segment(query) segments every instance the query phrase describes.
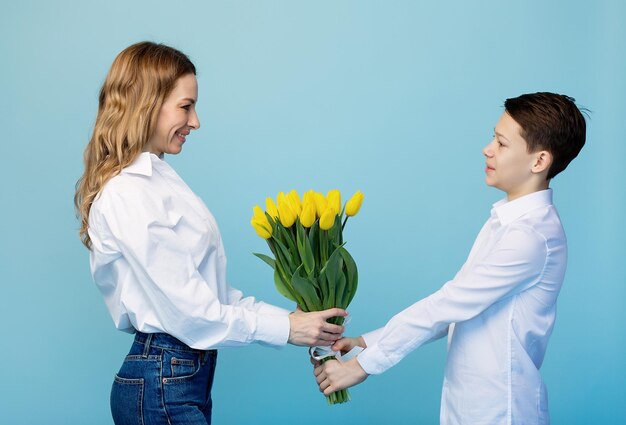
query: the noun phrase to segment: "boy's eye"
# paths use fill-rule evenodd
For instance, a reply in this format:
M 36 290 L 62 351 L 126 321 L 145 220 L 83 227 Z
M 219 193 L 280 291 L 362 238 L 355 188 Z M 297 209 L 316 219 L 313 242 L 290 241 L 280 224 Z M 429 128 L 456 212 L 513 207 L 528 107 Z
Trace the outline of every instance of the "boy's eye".
M 191 105 L 185 105 L 181 107 L 184 108 L 182 109 L 189 110 L 190 106 Z

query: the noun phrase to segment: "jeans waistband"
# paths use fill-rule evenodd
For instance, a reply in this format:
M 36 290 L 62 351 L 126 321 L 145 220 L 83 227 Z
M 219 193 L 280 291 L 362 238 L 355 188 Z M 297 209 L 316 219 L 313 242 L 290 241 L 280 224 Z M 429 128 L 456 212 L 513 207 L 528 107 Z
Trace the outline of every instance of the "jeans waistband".
M 200 350 L 192 348 L 176 338 L 166 333 L 152 333 L 148 334 L 137 331 L 135 335 L 135 342 L 145 345 L 146 351 L 150 346 L 181 351 L 185 351 L 197 353 L 213 352 L 217 350 Z

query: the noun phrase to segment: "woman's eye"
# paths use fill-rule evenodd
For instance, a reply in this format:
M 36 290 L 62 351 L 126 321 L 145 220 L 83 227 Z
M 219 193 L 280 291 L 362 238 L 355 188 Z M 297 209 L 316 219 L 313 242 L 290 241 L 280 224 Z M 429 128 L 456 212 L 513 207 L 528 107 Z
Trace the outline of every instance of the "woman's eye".
M 181 107 L 184 109 L 187 110 L 189 110 L 189 109 L 191 105 L 185 105 Z

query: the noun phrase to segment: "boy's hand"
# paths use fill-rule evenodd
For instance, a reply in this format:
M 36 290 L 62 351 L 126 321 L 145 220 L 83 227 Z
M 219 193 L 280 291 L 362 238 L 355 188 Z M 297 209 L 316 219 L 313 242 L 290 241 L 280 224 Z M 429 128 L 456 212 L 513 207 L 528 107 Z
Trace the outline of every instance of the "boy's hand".
M 355 347 L 367 348 L 366 344 L 362 336 L 358 337 L 345 337 L 339 340 L 334 344 L 332 345 L 331 349 L 336 352 L 339 351 L 343 356 L 350 351 Z
M 321 391 L 327 396 L 334 392 L 356 385 L 364 381 L 369 376 L 362 368 L 356 357 L 344 363 L 334 360 L 329 360 L 322 364 L 318 363 L 314 370 L 314 375 Z
M 344 355 L 351 351 L 355 347 L 367 348 L 366 344 L 362 336 L 357 337 L 344 337 L 340 339 L 333 344 L 331 348 L 334 352 L 339 352 Z M 313 356 L 310 359 L 311 364 L 315 367 L 321 364 L 319 360 L 316 360 Z

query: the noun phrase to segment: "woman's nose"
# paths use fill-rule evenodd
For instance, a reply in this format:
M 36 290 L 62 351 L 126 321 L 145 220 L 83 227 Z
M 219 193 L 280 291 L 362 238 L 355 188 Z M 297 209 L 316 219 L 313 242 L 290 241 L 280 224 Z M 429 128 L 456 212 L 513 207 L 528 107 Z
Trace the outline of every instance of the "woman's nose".
M 197 114 L 194 110 L 190 117 L 188 122 L 188 126 L 196 130 L 200 128 L 200 124 L 199 119 Z

